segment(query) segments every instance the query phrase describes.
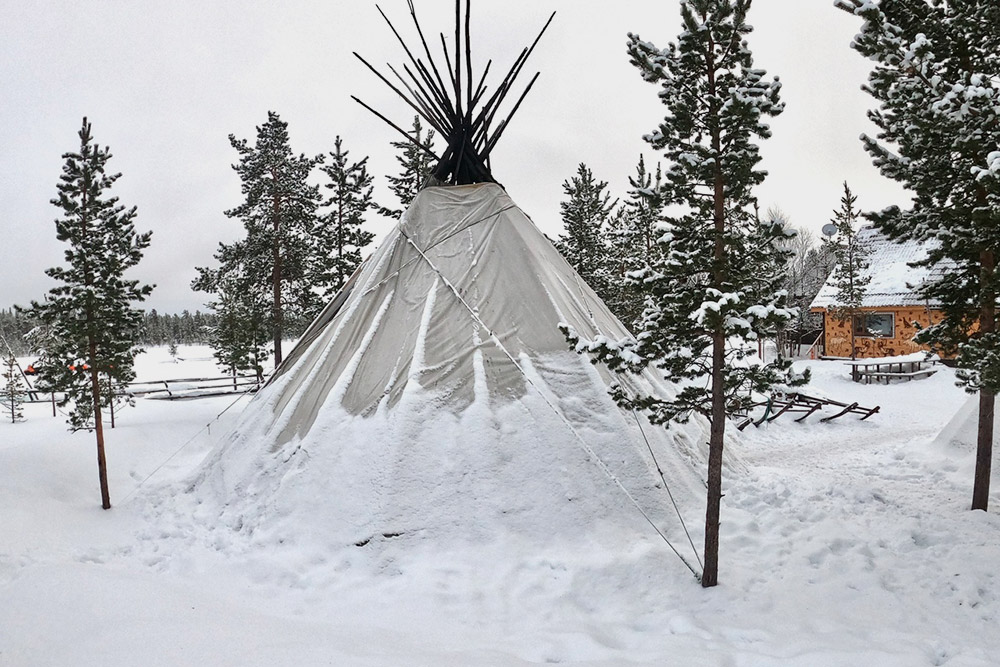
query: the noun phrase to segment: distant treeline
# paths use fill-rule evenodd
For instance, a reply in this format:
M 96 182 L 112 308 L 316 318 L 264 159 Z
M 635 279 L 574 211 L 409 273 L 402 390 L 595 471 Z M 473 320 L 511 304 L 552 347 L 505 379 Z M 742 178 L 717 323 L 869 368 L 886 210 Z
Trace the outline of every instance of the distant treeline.
M 154 309 L 144 314 L 144 328 L 140 337 L 140 344 L 150 346 L 171 344 L 209 344 L 211 331 L 217 324 L 217 318 L 214 314 L 195 311 L 193 314 L 185 309 L 181 314 L 160 314 Z M 32 318 L 13 309 L 0 309 L 0 332 L 17 356 L 27 355 L 32 352 L 25 337 L 37 324 Z M 0 343 L 0 352 L 6 352 Z
M 144 314 L 144 329 L 140 338 L 140 343 L 144 345 L 166 345 L 171 343 L 182 344 L 208 344 L 210 340 L 211 330 L 217 326 L 217 316 L 210 313 L 202 313 L 196 310 L 193 315 L 185 309 L 180 315 L 174 314 L 159 314 L 155 309 Z
M 19 356 L 29 354 L 30 350 L 25 338 L 26 334 L 35 326 L 34 320 L 12 309 L 0 309 L 0 333 L 15 354 Z M 0 341 L 0 355 L 6 355 L 8 351 Z

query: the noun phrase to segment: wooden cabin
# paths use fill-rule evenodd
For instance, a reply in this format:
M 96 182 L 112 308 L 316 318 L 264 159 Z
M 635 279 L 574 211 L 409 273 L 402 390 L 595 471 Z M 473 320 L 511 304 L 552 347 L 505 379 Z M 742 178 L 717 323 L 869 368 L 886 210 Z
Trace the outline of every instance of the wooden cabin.
M 928 350 L 927 346 L 915 344 L 912 339 L 919 329 L 940 321 L 942 317 L 938 304 L 921 299 L 916 289 L 936 272 L 932 269 L 915 269 L 909 265 L 926 257 L 924 246 L 914 241 L 894 242 L 872 227 L 865 227 L 858 231 L 859 240 L 868 248 L 868 267 L 864 272 L 870 279 L 862 305 L 862 314 L 852 319 L 839 319 L 833 312 L 837 307 L 836 266 L 810 307 L 810 312 L 823 315 L 823 355 L 835 357 L 852 357 L 850 328 L 854 329 L 854 353 L 859 358 L 897 356 Z

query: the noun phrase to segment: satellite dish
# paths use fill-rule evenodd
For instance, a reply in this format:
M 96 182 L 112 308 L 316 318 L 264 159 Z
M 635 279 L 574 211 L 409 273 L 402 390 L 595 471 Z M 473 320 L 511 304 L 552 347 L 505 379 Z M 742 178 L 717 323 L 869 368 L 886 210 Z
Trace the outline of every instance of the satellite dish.
M 822 234 L 828 237 L 832 237 L 837 234 L 838 229 L 837 225 L 832 223 L 828 223 L 822 227 Z

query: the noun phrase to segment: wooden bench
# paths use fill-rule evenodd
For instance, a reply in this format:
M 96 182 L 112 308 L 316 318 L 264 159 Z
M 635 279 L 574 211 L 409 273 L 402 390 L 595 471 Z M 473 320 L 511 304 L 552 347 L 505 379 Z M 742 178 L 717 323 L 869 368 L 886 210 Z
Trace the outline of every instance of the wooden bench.
M 938 369 L 929 368 L 908 372 L 883 372 L 871 371 L 861 373 L 860 377 L 857 381 L 864 379 L 865 384 L 870 384 L 872 380 L 877 382 L 884 381 L 887 385 L 892 380 L 896 379 L 909 381 L 915 379 L 919 379 L 930 376 L 936 373 Z
M 920 355 L 914 359 L 912 354 L 910 358 L 903 357 L 897 358 L 888 357 L 845 361 L 844 363 L 851 367 L 851 376 L 854 381 L 870 384 L 873 379 L 876 383 L 884 381 L 886 385 L 892 380 L 910 380 L 923 378 L 934 374 L 938 369 L 931 367 L 938 362 L 937 357 L 925 358 Z

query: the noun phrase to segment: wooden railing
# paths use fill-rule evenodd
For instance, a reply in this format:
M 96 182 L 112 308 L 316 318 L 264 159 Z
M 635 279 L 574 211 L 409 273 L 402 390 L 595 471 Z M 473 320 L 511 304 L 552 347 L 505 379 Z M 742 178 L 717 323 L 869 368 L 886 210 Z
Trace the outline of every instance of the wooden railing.
M 259 389 L 261 383 L 255 374 L 239 374 L 241 375 L 207 378 L 183 378 L 134 382 L 129 384 L 129 393 L 137 397 L 147 397 L 172 400 L 190 398 L 200 398 L 235 393 L 242 393 Z
M 235 376 L 229 376 L 205 378 L 186 378 L 136 381 L 128 384 L 128 394 L 137 397 L 146 397 L 155 399 L 172 400 L 190 399 L 256 391 L 262 384 L 255 374 L 240 374 Z M 62 396 L 58 393 L 54 395 L 43 393 L 35 389 L 30 389 L 28 403 L 46 403 L 58 401 Z

